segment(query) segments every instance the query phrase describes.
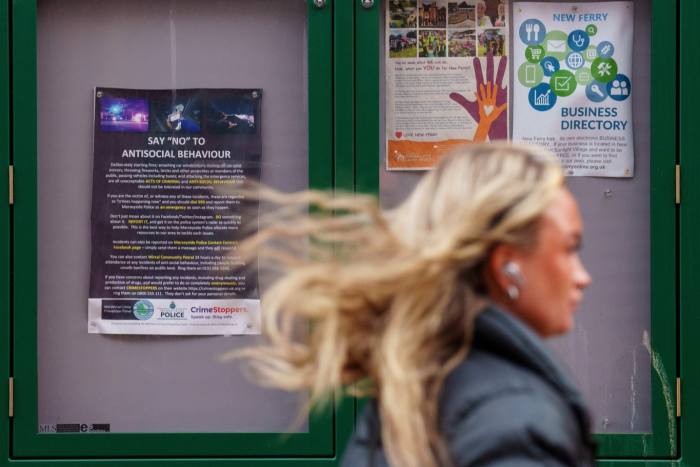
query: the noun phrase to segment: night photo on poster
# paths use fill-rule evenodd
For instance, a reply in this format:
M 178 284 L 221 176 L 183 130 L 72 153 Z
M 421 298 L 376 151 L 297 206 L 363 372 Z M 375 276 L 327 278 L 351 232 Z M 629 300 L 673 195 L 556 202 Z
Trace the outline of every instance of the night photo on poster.
M 107 334 L 220 335 L 233 334 L 259 334 L 260 302 L 255 264 L 245 264 L 235 253 L 241 226 L 257 223 L 257 202 L 243 198 L 235 189 L 246 181 L 259 181 L 262 153 L 260 118 L 261 89 L 211 89 L 145 90 L 97 88 L 95 94 L 94 157 L 93 180 L 91 280 L 88 304 L 89 332 Z

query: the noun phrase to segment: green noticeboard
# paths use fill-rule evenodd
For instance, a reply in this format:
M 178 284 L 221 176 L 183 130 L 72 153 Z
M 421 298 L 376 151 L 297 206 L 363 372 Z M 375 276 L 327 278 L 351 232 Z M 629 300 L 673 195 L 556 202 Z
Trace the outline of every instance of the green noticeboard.
M 90 255 L 90 220 L 94 87 L 143 89 L 232 88 L 262 89 L 262 181 L 285 190 L 316 188 L 373 193 L 387 200 L 389 179 L 409 187 L 416 175 L 386 173 L 384 157 L 386 1 L 332 0 L 198 2 L 194 0 L 143 3 L 76 0 L 17 0 L 0 5 L 0 135 L 0 166 L 13 168 L 13 191 L 8 176 L 0 176 L 0 378 L 0 386 L 0 465 L 104 464 L 201 465 L 338 465 L 356 416 L 356 401 L 346 398 L 294 425 L 299 400 L 258 388 L 243 379 L 238 367 L 219 364 L 216 356 L 242 342 L 255 342 L 254 337 L 144 336 L 111 336 L 88 334 L 87 301 Z M 638 369 L 649 382 L 647 413 L 649 429 L 616 433 L 598 430 L 600 465 L 698 465 L 700 453 L 693 440 L 700 431 L 695 420 L 700 371 L 694 363 L 695 335 L 700 328 L 695 310 L 697 199 L 695 176 L 700 173 L 695 156 L 694 76 L 699 62 L 692 32 L 700 17 L 700 9 L 694 1 L 634 0 L 634 8 L 644 16 L 635 20 L 637 63 L 634 80 L 648 86 L 648 115 L 635 115 L 636 132 L 649 134 L 637 155 L 648 154 L 648 171 L 637 173 L 647 181 L 649 250 L 641 254 L 650 279 L 636 288 L 649 295 L 648 366 Z M 677 165 L 681 167 L 682 203 L 675 203 Z M 110 433 L 90 432 L 89 425 L 110 424 Z M 58 425 L 78 427 L 77 433 L 58 433 Z M 587 194 L 585 181 L 572 181 L 573 188 Z M 591 211 L 607 209 L 598 198 Z M 615 185 L 613 193 L 625 193 L 625 185 Z
M 2 244 L 8 247 L 2 283 L 8 290 L 12 284 L 12 303 L 3 304 L 1 331 L 13 337 L 1 341 L 11 359 L 2 359 L 3 376 L 13 374 L 13 418 L 3 418 L 1 461 L 44 462 L 61 459 L 90 459 L 94 462 L 132 462 L 139 458 L 170 465 L 175 457 L 192 464 L 218 462 L 238 464 L 274 465 L 284 458 L 286 463 L 334 465 L 351 430 L 354 414 L 354 401 L 339 401 L 316 411 L 300 423 L 294 423 L 306 396 L 277 394 L 248 383 L 237 366 L 220 364 L 217 358 L 228 348 L 254 344 L 255 337 L 137 336 L 88 335 L 84 311 L 90 243 L 100 242 L 87 235 L 92 148 L 88 138 L 76 145 L 93 116 L 86 100 L 98 86 L 118 84 L 134 89 L 191 88 L 202 84 L 209 88 L 261 88 L 264 93 L 262 182 L 284 189 L 333 188 L 333 178 L 332 4 L 318 6 L 311 2 L 214 2 L 203 11 L 198 2 L 187 1 L 158 5 L 125 6 L 118 3 L 27 1 L 5 6 L 2 26 L 6 35 L 12 21 L 12 49 L 2 48 L 5 63 L 12 52 L 12 76 L 2 75 L 6 87 L 12 79 L 12 101 L 3 100 L 4 132 L 11 107 L 13 126 L 12 161 L 16 183 L 12 213 L 4 211 Z

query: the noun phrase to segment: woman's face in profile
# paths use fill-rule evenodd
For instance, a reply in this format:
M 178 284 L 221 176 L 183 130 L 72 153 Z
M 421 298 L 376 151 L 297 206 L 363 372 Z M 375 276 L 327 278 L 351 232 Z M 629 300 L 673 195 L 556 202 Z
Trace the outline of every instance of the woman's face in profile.
M 519 297 L 509 304 L 509 308 L 542 336 L 550 336 L 565 333 L 573 327 L 573 315 L 583 296 L 583 290 L 591 283 L 591 278 L 581 262 L 579 255 L 581 244 L 583 226 L 577 203 L 572 194 L 566 188 L 562 188 L 543 214 L 537 233 L 534 247 L 514 254 L 513 261 L 517 263 L 522 273 L 522 280 Z

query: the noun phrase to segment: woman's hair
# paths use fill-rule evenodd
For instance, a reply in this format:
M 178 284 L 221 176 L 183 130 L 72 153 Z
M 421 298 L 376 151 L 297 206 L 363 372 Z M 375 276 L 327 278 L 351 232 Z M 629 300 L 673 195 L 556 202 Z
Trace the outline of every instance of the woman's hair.
M 492 249 L 499 244 L 513 244 L 527 248 L 534 240 L 540 216 L 564 181 L 554 155 L 535 147 L 493 144 L 471 145 L 442 159 L 436 168 L 422 178 L 410 196 L 398 208 L 382 211 L 374 197 L 314 192 L 284 194 L 260 187 L 257 197 L 278 204 L 278 209 L 264 219 L 259 232 L 240 245 L 247 257 L 271 258 L 286 271 L 262 297 L 262 325 L 270 343 L 244 351 L 260 383 L 289 390 L 309 390 L 312 401 L 319 402 L 339 388 L 378 398 L 383 444 L 392 466 L 423 466 L 450 465 L 449 454 L 438 428 L 438 400 L 445 377 L 466 357 L 471 343 L 474 319 L 485 303 L 484 267 Z M 300 339 L 295 331 L 300 318 L 311 323 L 305 337 Z

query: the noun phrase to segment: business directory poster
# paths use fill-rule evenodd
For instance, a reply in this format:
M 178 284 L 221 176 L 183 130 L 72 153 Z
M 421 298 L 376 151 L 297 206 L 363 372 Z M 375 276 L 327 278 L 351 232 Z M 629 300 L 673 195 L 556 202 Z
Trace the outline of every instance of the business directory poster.
M 242 226 L 257 225 L 257 202 L 237 194 L 235 188 L 247 180 L 259 180 L 262 153 L 260 119 L 261 89 L 207 89 L 147 90 L 96 88 L 95 95 L 91 278 L 88 305 L 88 332 L 107 334 L 221 335 L 226 334 L 258 334 L 260 307 L 256 265 L 244 263 L 235 253 Z
M 634 87 L 632 81 L 633 1 L 614 2 L 569 3 L 519 2 L 513 6 L 514 49 L 513 53 L 514 77 L 512 140 L 543 145 L 558 155 L 568 176 L 634 177 L 634 159 L 632 101 Z

